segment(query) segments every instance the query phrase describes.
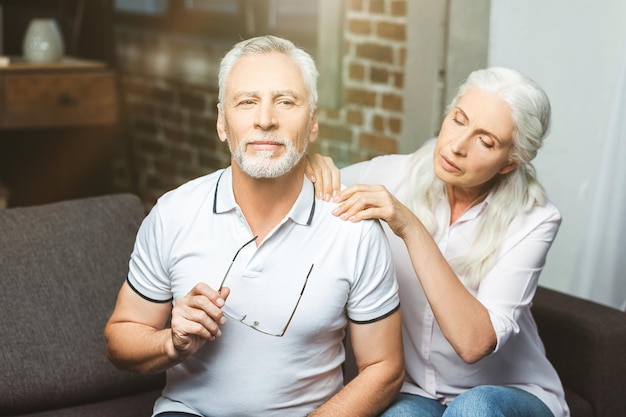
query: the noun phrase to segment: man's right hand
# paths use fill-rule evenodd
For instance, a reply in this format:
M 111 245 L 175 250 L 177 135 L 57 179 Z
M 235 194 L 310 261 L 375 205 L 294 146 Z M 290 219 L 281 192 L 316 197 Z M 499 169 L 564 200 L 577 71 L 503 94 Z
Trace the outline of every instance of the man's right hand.
M 119 368 L 139 373 L 153 373 L 165 370 L 181 362 L 194 353 L 208 340 L 214 340 L 221 335 L 220 326 L 225 320 L 221 308 L 229 294 L 230 290 L 224 286 L 219 292 L 203 283 L 198 284 L 184 297 L 176 301 L 175 306 L 168 302 L 161 303 L 150 301 L 140 296 L 125 282 L 120 290 L 115 308 L 106 326 L 104 334 L 107 345 L 108 358 Z M 170 327 L 166 326 L 171 316 Z
M 224 305 L 230 289 L 224 286 L 220 292 L 203 283 L 199 283 L 184 297 L 178 300 L 172 310 L 171 329 L 173 346 L 178 355 L 185 357 L 192 355 L 208 340 L 212 341 L 221 336 L 221 331 L 219 326 L 225 323 L 226 319 L 221 309 Z

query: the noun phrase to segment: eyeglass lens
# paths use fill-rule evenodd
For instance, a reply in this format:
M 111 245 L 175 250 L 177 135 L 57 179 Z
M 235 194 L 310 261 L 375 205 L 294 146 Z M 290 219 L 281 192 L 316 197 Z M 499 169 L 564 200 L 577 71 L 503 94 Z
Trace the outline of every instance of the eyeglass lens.
M 273 322 L 270 320 L 261 320 L 258 318 L 250 317 L 248 313 L 240 313 L 232 309 L 227 301 L 222 310 L 226 316 L 262 333 L 273 336 L 282 337 L 285 333 L 291 322 L 299 305 L 310 275 L 315 264 L 312 264 L 306 275 L 301 289 L 292 311 L 284 325 Z M 237 251 L 222 280 L 219 288 L 220 292 L 225 283 L 234 263 L 238 255 L 243 248 L 257 239 L 256 235 L 254 238 L 247 242 Z

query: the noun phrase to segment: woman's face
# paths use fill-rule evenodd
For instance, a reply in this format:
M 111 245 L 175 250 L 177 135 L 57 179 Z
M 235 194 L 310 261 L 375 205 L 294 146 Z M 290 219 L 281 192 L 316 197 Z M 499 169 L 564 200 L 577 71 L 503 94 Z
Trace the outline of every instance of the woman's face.
M 513 145 L 514 124 L 509 106 L 501 98 L 490 92 L 474 88 L 467 91 L 459 100 L 457 104 L 445 117 L 438 137 L 434 155 L 434 167 L 436 176 L 449 186 L 458 187 L 470 193 L 482 194 L 489 189 L 491 179 L 498 174 L 505 174 L 513 170 L 517 165 L 508 158 Z

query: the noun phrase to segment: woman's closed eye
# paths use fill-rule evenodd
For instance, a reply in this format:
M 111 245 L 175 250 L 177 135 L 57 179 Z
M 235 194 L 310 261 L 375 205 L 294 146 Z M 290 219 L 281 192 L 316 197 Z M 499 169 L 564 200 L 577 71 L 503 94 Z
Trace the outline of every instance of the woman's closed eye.
M 493 148 L 495 146 L 490 138 L 483 136 L 478 136 L 478 139 L 481 144 L 485 147 L 489 149 Z

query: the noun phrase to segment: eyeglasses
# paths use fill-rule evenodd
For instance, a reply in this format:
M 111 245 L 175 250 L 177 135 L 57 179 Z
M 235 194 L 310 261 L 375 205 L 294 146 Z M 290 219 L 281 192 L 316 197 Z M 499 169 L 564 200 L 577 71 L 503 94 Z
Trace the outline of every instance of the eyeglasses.
M 264 334 L 277 337 L 283 337 L 294 316 L 306 287 L 310 275 L 315 264 L 312 264 L 304 280 L 303 285 L 293 309 L 285 325 L 281 327 L 282 330 L 271 329 L 270 326 L 267 326 L 259 320 L 251 319 L 248 314 L 237 313 L 227 305 L 221 308 L 226 316 L 234 320 L 236 320 L 252 329 Z M 256 236 L 242 245 L 235 254 L 219 286 L 218 293 L 223 288 L 232 267 L 239 253 L 248 245 L 256 240 L 258 236 Z

